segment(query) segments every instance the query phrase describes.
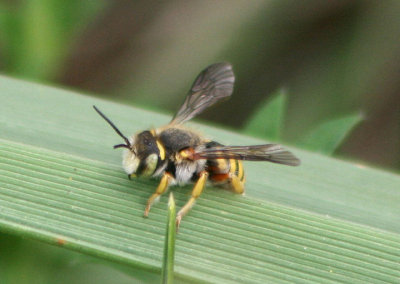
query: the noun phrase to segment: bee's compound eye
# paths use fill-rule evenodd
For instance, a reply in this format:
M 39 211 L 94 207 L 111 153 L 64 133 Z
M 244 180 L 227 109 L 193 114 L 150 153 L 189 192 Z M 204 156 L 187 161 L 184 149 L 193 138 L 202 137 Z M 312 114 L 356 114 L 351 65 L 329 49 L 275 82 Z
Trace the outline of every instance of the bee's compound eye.
M 142 173 L 142 175 L 147 176 L 151 176 L 155 171 L 157 167 L 158 159 L 158 155 L 156 154 L 151 154 L 146 158 L 145 163 L 145 167 Z
M 146 146 L 151 147 L 152 145 L 152 141 L 146 138 L 142 140 L 144 141 L 143 142 Z

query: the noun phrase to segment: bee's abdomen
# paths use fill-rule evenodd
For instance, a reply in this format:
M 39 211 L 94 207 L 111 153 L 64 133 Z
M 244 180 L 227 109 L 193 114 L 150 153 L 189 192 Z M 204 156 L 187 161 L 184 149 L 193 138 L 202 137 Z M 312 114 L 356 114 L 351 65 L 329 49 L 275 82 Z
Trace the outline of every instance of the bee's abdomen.
M 230 171 L 231 175 L 238 177 L 241 182 L 244 182 L 244 178 L 245 180 L 243 165 L 241 161 L 233 159 L 231 159 L 229 160 L 230 166 Z
M 224 181 L 232 176 L 236 176 L 240 181 L 244 181 L 244 174 L 243 165 L 241 161 L 233 159 L 217 159 L 213 160 L 207 160 L 207 170 L 210 174 L 210 180 L 218 182 Z
M 216 185 L 221 186 L 229 190 L 231 190 L 237 193 L 243 193 L 244 189 L 245 178 L 243 166 L 242 162 L 238 160 L 234 159 L 214 159 L 212 160 L 207 160 L 206 168 L 209 173 L 209 179 Z M 220 143 L 213 141 L 208 143 L 207 143 L 206 147 L 222 146 Z

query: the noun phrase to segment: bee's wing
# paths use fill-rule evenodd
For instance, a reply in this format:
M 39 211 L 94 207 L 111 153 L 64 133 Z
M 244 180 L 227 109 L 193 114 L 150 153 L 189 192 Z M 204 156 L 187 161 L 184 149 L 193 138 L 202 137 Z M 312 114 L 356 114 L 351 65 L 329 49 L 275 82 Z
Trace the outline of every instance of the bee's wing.
M 205 109 L 217 102 L 220 99 L 229 97 L 233 93 L 234 77 L 232 66 L 228 63 L 217 63 L 208 67 L 199 74 L 192 86 L 183 104 L 170 123 L 171 124 L 179 124 L 189 120 L 200 113 Z
M 195 149 L 193 156 L 194 159 L 235 159 L 239 160 L 260 161 L 266 161 L 293 166 L 297 166 L 300 164 L 300 160 L 287 150 L 283 149 L 281 145 L 275 144 L 267 144 L 263 145 L 243 146 L 217 146 L 209 148 L 199 149 Z

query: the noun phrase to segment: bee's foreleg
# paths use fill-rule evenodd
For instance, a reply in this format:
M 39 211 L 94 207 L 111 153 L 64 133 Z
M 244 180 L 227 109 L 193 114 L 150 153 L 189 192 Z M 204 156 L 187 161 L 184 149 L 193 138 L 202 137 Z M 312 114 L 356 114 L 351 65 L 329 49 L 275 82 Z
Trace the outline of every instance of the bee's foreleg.
M 171 182 L 173 178 L 172 177 L 170 173 L 165 172 L 161 179 L 161 180 L 154 194 L 151 195 L 147 202 L 146 209 L 145 207 L 144 217 L 147 217 L 149 213 L 150 209 L 152 205 L 157 199 L 157 198 L 165 192 Z
M 176 221 L 176 229 L 178 230 L 180 223 L 182 219 L 189 211 L 195 202 L 196 200 L 201 194 L 203 190 L 207 180 L 209 174 L 205 171 L 202 171 L 199 176 L 199 178 L 195 184 L 195 185 L 192 192 L 191 197 L 187 203 L 183 206 L 177 214 Z

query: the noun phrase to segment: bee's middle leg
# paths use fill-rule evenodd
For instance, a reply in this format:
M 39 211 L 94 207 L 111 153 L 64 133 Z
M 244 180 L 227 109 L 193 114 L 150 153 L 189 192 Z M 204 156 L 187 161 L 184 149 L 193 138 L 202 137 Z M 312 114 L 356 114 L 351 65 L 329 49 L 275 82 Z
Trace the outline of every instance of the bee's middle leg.
M 144 217 L 147 217 L 149 213 L 150 209 L 152 205 L 157 199 L 161 195 L 167 190 L 168 186 L 171 182 L 173 178 L 172 177 L 170 173 L 165 172 L 161 179 L 161 180 L 154 194 L 151 195 L 147 202 L 146 209 L 145 207 Z
M 177 214 L 176 221 L 176 227 L 178 230 L 181 221 L 183 217 L 187 214 L 195 202 L 196 200 L 201 194 L 203 190 L 207 180 L 209 174 L 205 171 L 204 171 L 200 173 L 199 178 L 195 184 L 195 185 L 192 192 L 191 197 L 187 203 L 181 208 Z

